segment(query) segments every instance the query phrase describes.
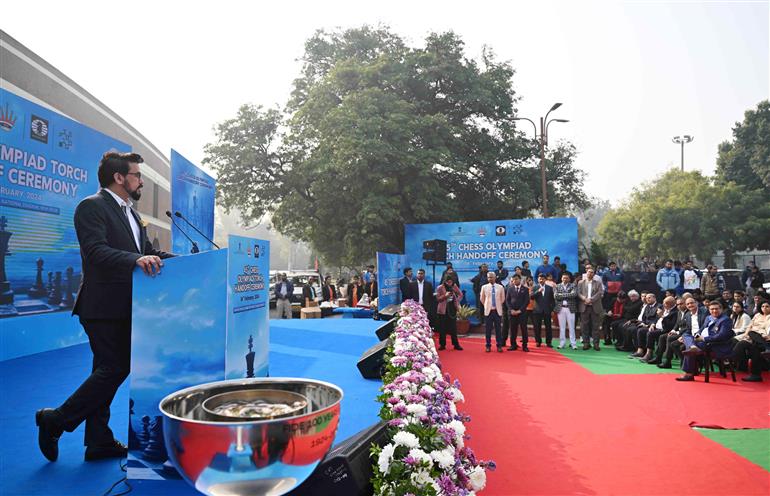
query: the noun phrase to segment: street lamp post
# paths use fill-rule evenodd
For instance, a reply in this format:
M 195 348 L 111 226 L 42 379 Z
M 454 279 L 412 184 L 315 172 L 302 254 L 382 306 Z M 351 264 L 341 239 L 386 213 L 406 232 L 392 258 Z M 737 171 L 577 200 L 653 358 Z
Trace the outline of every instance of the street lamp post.
M 569 122 L 569 120 L 563 119 L 552 119 L 548 122 L 548 115 L 563 104 L 556 102 L 550 109 L 545 116 L 540 118 L 540 133 L 538 137 L 537 126 L 533 120 L 525 117 L 517 117 L 513 120 L 526 120 L 533 124 L 535 131 L 535 139 L 539 141 L 540 149 L 541 184 L 543 203 L 543 218 L 549 217 L 549 213 L 547 195 L 547 186 L 545 160 L 545 149 L 547 145 L 548 127 L 551 122 Z
M 676 143 L 681 145 L 681 171 L 684 172 L 684 145 L 693 141 L 695 136 L 687 135 L 682 136 L 676 136 L 672 138 L 672 142 Z

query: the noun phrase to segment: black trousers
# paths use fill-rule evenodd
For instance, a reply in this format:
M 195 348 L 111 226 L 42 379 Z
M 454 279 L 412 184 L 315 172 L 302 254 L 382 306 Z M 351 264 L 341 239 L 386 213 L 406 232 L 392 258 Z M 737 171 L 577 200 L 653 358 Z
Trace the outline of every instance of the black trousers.
M 92 373 L 70 397 L 57 409 L 62 427 L 69 432 L 73 432 L 84 420 L 86 423 L 84 444 L 88 446 L 110 445 L 115 437 L 108 425 L 110 417 L 110 406 L 117 390 L 129 374 L 130 366 L 131 334 L 131 320 L 80 320 L 89 339 L 89 343 L 93 354 Z
M 510 327 L 510 347 L 516 347 L 516 340 L 519 329 L 521 330 L 522 342 L 522 346 L 526 348 L 528 341 L 528 330 L 527 326 L 528 320 L 528 310 L 522 310 L 520 314 L 511 316 L 509 311 L 508 319 Z
M 494 308 L 486 317 L 485 324 L 485 331 L 486 345 L 487 347 L 491 346 L 491 338 L 493 327 L 495 332 L 496 344 L 498 347 L 502 347 L 505 342 L 502 338 L 501 323 L 501 317 Z
M 452 344 L 455 348 L 460 346 L 457 335 L 456 324 L 456 318 L 446 315 L 438 314 L 439 326 L 439 343 L 440 347 L 446 347 L 446 337 L 449 333 Z
M 747 354 L 751 359 L 750 373 L 753 375 L 761 375 L 763 362 L 761 355 L 766 349 L 770 348 L 770 343 L 765 344 L 763 345 L 749 341 L 739 340 L 735 345 L 733 352 L 733 359 L 738 363 L 745 363 Z
M 663 360 L 665 354 L 665 361 L 670 362 L 672 361 L 674 353 L 679 347 L 678 338 L 681 337 L 677 334 L 672 336 L 667 333 L 659 335 L 657 342 L 657 346 L 654 352 L 656 359 Z
M 541 327 L 544 323 L 545 331 L 545 341 L 547 344 L 551 344 L 553 331 L 552 326 L 552 313 L 548 312 L 544 314 L 540 313 L 532 313 L 533 332 L 536 343 L 541 344 Z

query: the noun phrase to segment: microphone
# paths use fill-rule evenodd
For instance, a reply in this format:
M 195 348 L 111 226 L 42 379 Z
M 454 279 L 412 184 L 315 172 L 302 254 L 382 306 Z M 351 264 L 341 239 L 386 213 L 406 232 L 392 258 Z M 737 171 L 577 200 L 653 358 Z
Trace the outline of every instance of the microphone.
M 175 211 L 174 214 L 175 216 L 180 218 L 191 227 L 199 234 L 216 248 L 221 249 L 213 240 L 208 237 L 202 232 L 194 225 L 185 218 L 179 211 Z
M 167 210 L 165 213 L 170 218 L 172 222 L 177 228 L 192 244 L 191 253 L 195 254 L 200 252 L 199 248 L 196 242 L 183 230 L 181 228 L 175 221 L 170 211 Z

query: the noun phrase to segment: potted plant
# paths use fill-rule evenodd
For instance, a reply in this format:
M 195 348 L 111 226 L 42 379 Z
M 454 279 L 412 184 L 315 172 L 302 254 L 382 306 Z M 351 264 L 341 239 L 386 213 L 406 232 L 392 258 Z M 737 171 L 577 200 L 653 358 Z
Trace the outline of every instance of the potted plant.
M 469 330 L 470 326 L 469 318 L 477 313 L 477 308 L 473 308 L 467 305 L 462 305 L 457 312 L 457 321 L 456 326 L 458 334 L 467 334 Z

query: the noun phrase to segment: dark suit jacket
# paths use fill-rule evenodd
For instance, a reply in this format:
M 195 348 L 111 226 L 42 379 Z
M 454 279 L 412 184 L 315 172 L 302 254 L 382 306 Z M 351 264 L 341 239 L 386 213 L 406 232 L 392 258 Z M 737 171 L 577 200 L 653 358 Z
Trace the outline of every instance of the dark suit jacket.
M 364 291 L 368 296 L 369 294 L 370 300 L 371 300 L 378 297 L 378 288 L 377 283 L 376 281 L 372 281 L 370 282 L 365 284 L 364 287 Z
M 688 311 L 685 315 L 681 322 L 680 334 L 687 334 L 692 335 L 692 314 Z M 706 319 L 709 315 L 708 311 L 705 307 L 699 306 L 697 310 L 699 330 L 703 328 Z
M 154 255 L 164 259 L 175 255 L 153 249 L 139 215 L 132 208 L 131 213 L 135 218 L 140 228 L 140 251 L 137 247 L 128 219 L 114 198 L 104 189 L 82 200 L 75 210 L 74 223 L 80 247 L 82 263 L 82 278 L 72 313 L 85 320 L 98 319 L 130 319 L 132 308 L 132 274 L 138 259 L 145 255 Z
M 412 298 L 410 293 L 410 289 L 411 281 L 405 276 L 399 280 L 401 295 L 401 302 L 405 301 Z
M 529 288 L 522 284 L 518 288 L 518 292 L 515 286 L 509 285 L 506 289 L 506 304 L 509 312 L 513 310 L 526 311 L 530 299 L 529 294 Z
M 429 281 L 425 280 L 423 282 L 423 307 L 429 315 L 431 315 L 435 297 L 433 295 L 434 290 L 432 285 Z M 410 298 L 416 301 L 419 301 L 419 289 L 417 280 L 410 282 L 409 291 Z
M 670 313 L 664 317 L 661 324 L 663 332 L 667 333 L 671 331 L 675 328 L 678 318 L 678 314 L 679 314 L 678 310 L 675 308 L 670 311 Z M 657 319 L 656 317 L 655 323 L 657 323 Z
M 303 308 L 306 304 L 306 298 L 315 301 L 314 295 L 316 298 L 318 293 L 315 293 L 314 288 L 312 288 L 310 284 L 304 284 L 302 291 L 303 295 L 301 304 Z
M 277 300 L 282 298 L 281 297 L 280 289 L 283 282 L 279 280 L 274 286 L 273 290 Z M 286 279 L 287 291 L 287 300 L 291 300 L 293 293 L 293 285 L 290 280 Z
M 654 324 L 657 320 L 657 311 L 660 307 L 659 303 L 654 305 L 645 307 L 644 313 L 642 317 L 642 323 L 647 325 Z
M 538 291 L 541 286 L 535 285 L 533 294 L 531 298 L 535 301 L 535 307 L 532 313 L 541 314 L 548 314 L 554 311 L 555 306 L 554 291 L 552 287 L 546 284 L 541 287 L 543 287 L 543 292 Z
M 732 339 L 735 335 L 733 329 L 731 320 L 727 315 L 723 314 L 715 320 L 710 314 L 704 323 L 704 327 L 708 327 L 709 335 L 704 337 L 704 341 L 710 350 L 714 351 L 718 354 L 723 356 L 729 354 L 733 349 Z
M 336 289 L 334 285 L 327 286 L 322 286 L 322 301 L 336 301 L 337 297 Z

